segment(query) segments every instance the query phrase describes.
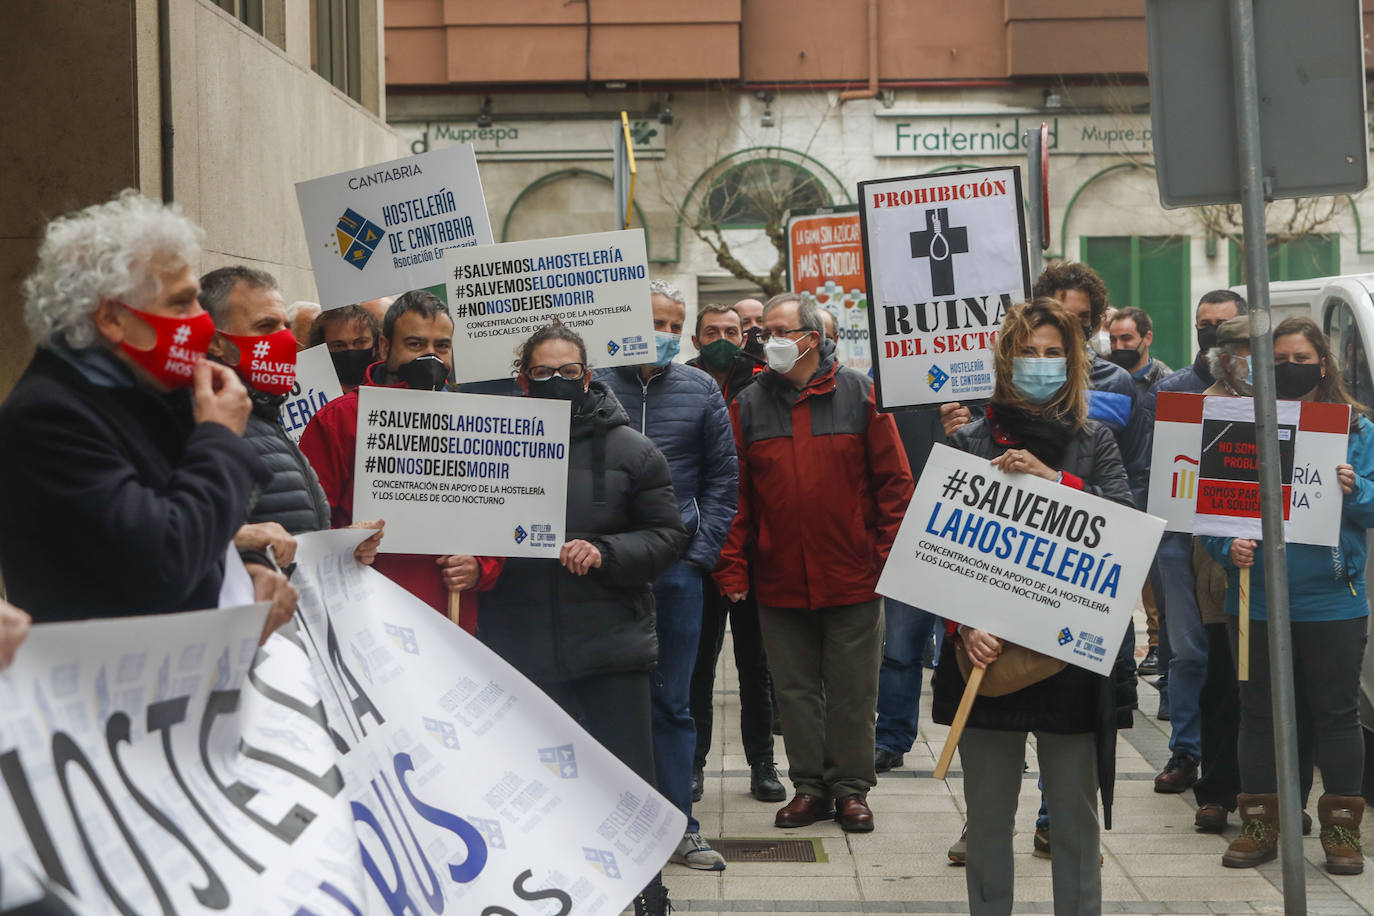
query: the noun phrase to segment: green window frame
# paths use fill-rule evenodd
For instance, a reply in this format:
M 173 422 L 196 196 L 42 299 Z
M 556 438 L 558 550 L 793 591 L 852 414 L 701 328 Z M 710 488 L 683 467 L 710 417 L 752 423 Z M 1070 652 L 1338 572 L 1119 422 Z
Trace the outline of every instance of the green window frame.
M 1274 235 L 1267 236 L 1270 281 L 1298 280 L 1338 275 L 1340 271 L 1340 233 L 1317 233 L 1281 242 Z M 1233 239 L 1228 245 L 1230 286 L 1235 286 L 1244 282 L 1244 260 L 1238 245 Z
M 1092 267 L 1107 285 L 1110 304 L 1116 308 L 1137 307 L 1149 313 L 1154 329 L 1150 354 L 1175 369 L 1191 362 L 1192 321 L 1191 298 L 1191 248 L 1189 235 L 1167 236 L 1080 236 L 1080 260 Z
M 781 159 L 760 157 L 733 165 L 717 177 L 703 197 L 698 217 L 698 225 L 707 226 L 719 225 L 727 229 L 760 229 L 766 227 L 766 216 L 793 210 L 834 206 L 834 202 L 824 183 L 811 171 L 796 163 Z M 775 206 L 756 203 L 756 196 L 769 192 L 774 187 L 781 198 Z

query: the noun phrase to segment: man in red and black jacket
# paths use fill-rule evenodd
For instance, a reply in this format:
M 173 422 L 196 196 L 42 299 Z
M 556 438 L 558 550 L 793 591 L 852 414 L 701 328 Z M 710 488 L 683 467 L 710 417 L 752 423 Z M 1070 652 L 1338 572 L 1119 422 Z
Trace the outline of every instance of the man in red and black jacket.
M 378 343 L 381 360 L 368 368 L 362 385 L 442 391 L 451 375 L 453 323 L 442 302 L 430 293 L 418 289 L 396 299 L 386 314 Z M 449 592 L 461 592 L 459 624 L 470 633 L 475 632 L 477 621 L 477 592 L 492 588 L 503 566 L 503 559 L 455 555 L 381 554 L 377 556 L 374 568 L 441 613 L 449 614 Z M 356 389 L 324 405 L 312 418 L 301 438 L 300 449 L 311 464 L 328 499 L 334 528 L 347 527 L 353 523 L 353 489 L 359 401 Z
M 749 591 L 751 562 L 762 632 L 781 714 L 795 797 L 776 814 L 776 827 L 805 826 L 836 811 L 841 827 L 849 831 L 872 831 L 874 822 L 865 795 L 877 783 L 872 748 L 884 625 L 882 600 L 874 590 L 915 486 L 893 418 L 877 411 L 870 378 L 837 364 L 816 306 L 786 292 L 771 299 L 764 311 L 766 371 L 730 405 L 739 458 L 740 506 L 715 576 L 722 593 L 737 601 Z

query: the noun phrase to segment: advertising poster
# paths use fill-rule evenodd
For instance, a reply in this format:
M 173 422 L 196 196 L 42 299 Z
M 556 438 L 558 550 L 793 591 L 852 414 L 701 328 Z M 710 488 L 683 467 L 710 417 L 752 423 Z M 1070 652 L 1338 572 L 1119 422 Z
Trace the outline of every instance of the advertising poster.
M 1166 519 L 1166 530 L 1259 539 L 1261 527 L 1253 399 L 1161 392 L 1158 397 L 1148 505 L 1152 513 Z M 1285 508 L 1284 531 L 1288 542 L 1332 546 L 1338 544 L 1342 494 L 1334 472 L 1337 465 L 1346 462 L 1349 414 L 1347 405 L 1277 401 L 1281 471 Z
M 448 307 L 455 323 L 453 346 L 456 381 L 475 382 L 511 377 L 513 362 L 525 340 L 536 330 L 557 319 L 584 338 L 590 367 L 636 365 L 651 361 L 655 354 L 652 310 L 643 229 L 636 229 L 507 243 L 476 249 L 454 249 L 445 253 Z
M 1021 180 L 1018 167 L 944 172 L 921 176 L 859 182 L 874 371 L 879 407 L 886 410 L 989 397 L 994 385 L 993 349 L 1003 316 L 1014 305 L 1029 299 L 1030 283 Z
M 330 309 L 434 285 L 443 281 L 443 252 L 450 248 L 492 244 L 493 238 L 472 146 L 463 144 L 297 183 L 296 192 L 321 305 Z
M 667 859 L 685 829 L 685 817 L 596 742 L 542 692 L 472 637 L 379 573 L 355 563 L 351 550 L 366 532 L 343 530 L 304 535 L 296 555 L 300 613 L 258 648 L 266 605 L 167 615 L 35 626 L 12 667 L 0 675 L 0 911 L 44 900 L 49 908 L 29 912 L 372 916 L 455 913 L 618 913 Z
M 282 426 L 292 441 L 298 443 L 311 418 L 324 404 L 341 396 L 342 390 L 326 344 L 321 344 L 299 352 L 297 356 L 296 383 L 280 409 L 279 415 Z
M 789 288 L 830 313 L 835 320 L 838 335 L 837 358 L 843 365 L 866 372 L 872 367 L 867 289 L 864 271 L 861 222 L 858 205 L 790 212 L 787 225 Z
M 354 485 L 354 516 L 387 520 L 381 552 L 442 555 L 459 554 L 556 558 L 563 542 L 566 518 L 567 462 L 571 415 L 568 401 L 423 391 L 365 386 L 360 389 Z
M 921 476 L 876 591 L 1102 675 L 1108 676 L 1164 528 L 1163 520 L 1079 490 L 1027 474 L 1008 474 L 990 466 L 988 460 L 936 443 Z

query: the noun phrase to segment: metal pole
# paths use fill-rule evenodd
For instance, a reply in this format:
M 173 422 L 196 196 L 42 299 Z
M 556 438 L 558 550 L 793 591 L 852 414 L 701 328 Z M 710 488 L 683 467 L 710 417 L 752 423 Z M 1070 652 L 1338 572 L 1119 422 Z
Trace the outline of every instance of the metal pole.
M 1283 513 L 1277 426 L 1265 216 L 1265 189 L 1262 164 L 1259 101 L 1255 45 L 1253 0 L 1230 0 L 1232 39 L 1246 278 L 1251 320 L 1251 342 L 1262 523 L 1265 592 L 1278 785 L 1280 830 L 1279 851 L 1281 856 L 1285 914 L 1307 913 L 1300 813 L 1293 670 L 1286 551 L 1282 525 Z
M 1029 229 L 1028 236 L 1030 251 L 1030 271 L 1033 284 L 1043 270 L 1043 194 L 1041 164 L 1041 149 L 1042 133 L 1038 125 L 1025 131 L 1027 150 L 1026 167 Z

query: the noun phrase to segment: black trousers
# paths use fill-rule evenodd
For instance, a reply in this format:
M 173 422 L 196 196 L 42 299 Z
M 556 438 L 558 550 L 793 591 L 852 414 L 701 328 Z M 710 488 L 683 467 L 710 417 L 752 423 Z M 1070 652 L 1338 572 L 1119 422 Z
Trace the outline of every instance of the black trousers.
M 1202 777 L 1193 785 L 1197 805 L 1220 804 L 1229 811 L 1235 810 L 1240 789 L 1240 772 L 1237 746 L 1240 718 L 1240 709 L 1235 662 L 1231 652 L 1225 622 L 1205 625 L 1208 647 L 1207 672 L 1199 699 Z
M 649 784 L 656 786 L 650 698 L 650 671 L 597 675 L 570 681 L 538 683 L 539 687 L 595 739 Z
M 703 767 L 712 743 L 714 684 L 716 665 L 722 648 L 728 620 L 733 637 L 734 656 L 740 682 L 741 736 L 747 761 L 751 766 L 760 763 L 772 763 L 774 759 L 772 724 L 771 684 L 759 622 L 757 604 L 752 590 L 743 601 L 732 603 L 722 595 L 709 574 L 703 574 L 703 619 L 696 661 L 690 687 L 690 705 L 697 731 L 694 766 Z

